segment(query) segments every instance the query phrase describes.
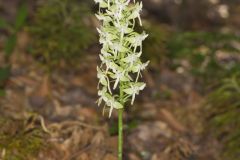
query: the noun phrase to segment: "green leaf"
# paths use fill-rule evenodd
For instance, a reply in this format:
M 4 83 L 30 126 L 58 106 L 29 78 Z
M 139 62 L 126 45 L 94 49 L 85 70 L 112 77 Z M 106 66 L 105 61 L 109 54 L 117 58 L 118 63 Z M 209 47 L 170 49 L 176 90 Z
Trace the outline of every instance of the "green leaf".
M 8 25 L 7 21 L 5 19 L 1 18 L 0 19 L 0 29 L 5 29 Z
M 4 97 L 6 94 L 5 90 L 4 89 L 0 89 L 0 97 Z
M 15 24 L 15 30 L 18 31 L 24 24 L 26 20 L 28 13 L 28 8 L 26 4 L 22 4 L 18 10 Z
M 101 77 L 100 79 L 100 83 L 105 86 L 109 85 L 108 84 L 108 83 L 105 77 Z
M 12 35 L 7 39 L 7 40 L 4 47 L 5 54 L 6 56 L 10 56 L 12 53 L 16 45 L 16 42 L 17 38 L 16 34 Z
M 105 2 L 103 2 L 99 4 L 101 6 L 99 7 L 106 8 L 108 7 L 108 4 Z
M 130 77 L 126 77 L 124 74 L 121 78 L 120 76 L 120 81 L 126 82 L 130 81 Z
M 123 107 L 123 105 L 121 103 L 117 102 L 114 103 L 114 108 L 117 109 L 122 109 Z
M 113 124 L 109 125 L 111 127 L 109 127 L 108 131 L 111 136 L 119 134 L 118 133 L 118 124 L 114 121 L 110 123 L 112 123 Z
M 123 91 L 128 94 L 131 95 L 134 93 L 135 93 L 133 89 L 129 88 L 125 89 Z
M 0 87 L 3 87 L 5 81 L 9 78 L 10 74 L 10 67 L 8 66 L 6 67 L 4 67 L 0 68 Z
M 142 82 L 139 82 L 135 83 L 135 85 L 139 90 L 143 90 L 146 86 L 146 84 Z

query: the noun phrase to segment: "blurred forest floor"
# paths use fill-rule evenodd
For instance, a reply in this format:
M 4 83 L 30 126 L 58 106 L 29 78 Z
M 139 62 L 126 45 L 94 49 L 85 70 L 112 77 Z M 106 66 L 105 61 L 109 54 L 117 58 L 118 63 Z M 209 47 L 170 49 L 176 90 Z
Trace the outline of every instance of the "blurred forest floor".
M 81 24 L 75 26 L 70 23 L 75 20 L 75 12 L 71 12 L 70 17 L 64 27 L 75 32 L 72 33 L 84 35 L 74 40 L 67 31 L 59 30 L 58 25 L 52 26 L 57 22 L 49 20 L 45 13 L 51 14 L 53 9 L 40 11 L 36 17 L 35 13 L 40 5 L 33 1 L 26 1 L 28 11 L 27 22 L 23 24 L 24 9 L 18 12 L 19 0 L 8 1 L 2 0 L 0 4 L 0 65 L 0 159 L 9 160 L 117 160 L 117 115 L 115 111 L 111 119 L 102 115 L 102 108 L 96 108 L 97 88 L 96 67 L 99 63 L 98 55 L 100 50 L 95 29 L 99 25 L 94 16 L 95 9 L 92 2 L 83 2 L 90 11 L 90 13 L 83 9 L 88 18 L 81 17 Z M 137 103 L 132 106 L 127 106 L 124 116 L 125 125 L 124 129 L 124 160 L 237 160 L 240 153 L 240 145 L 237 141 L 239 136 L 233 141 L 237 143 L 232 149 L 226 148 L 227 141 L 223 137 L 233 131 L 240 135 L 240 130 L 235 131 L 240 121 L 237 114 L 231 114 L 231 119 L 238 119 L 226 129 L 215 135 L 216 130 L 222 130 L 215 127 L 211 122 L 211 118 L 218 114 L 218 110 L 207 109 L 212 105 L 209 98 L 221 85 L 222 81 L 238 75 L 240 67 L 240 3 L 236 1 L 205 0 L 200 2 L 192 0 L 144 0 L 145 8 L 143 12 L 145 30 L 149 33 L 149 38 L 145 43 L 144 60 L 151 59 L 151 66 L 142 74 L 148 86 L 137 99 Z M 3 28 L 3 18 L 11 23 L 16 21 L 15 25 L 20 27 L 12 27 Z M 92 28 L 93 35 L 76 32 L 81 27 L 85 32 L 85 28 Z M 78 47 L 82 47 L 80 58 L 74 57 L 75 47 L 78 52 Z M 240 88 L 239 77 L 234 84 L 236 90 Z M 230 105 L 219 97 L 219 103 Z M 239 99 L 235 98 L 228 103 L 239 102 Z M 69 57 L 67 51 L 74 53 Z M 235 113 L 239 113 L 239 104 Z M 40 21 L 34 21 L 37 17 Z M 231 159 L 229 155 L 236 157 Z M 59 37 L 55 36 L 59 32 Z M 227 155 L 229 159 L 223 157 Z

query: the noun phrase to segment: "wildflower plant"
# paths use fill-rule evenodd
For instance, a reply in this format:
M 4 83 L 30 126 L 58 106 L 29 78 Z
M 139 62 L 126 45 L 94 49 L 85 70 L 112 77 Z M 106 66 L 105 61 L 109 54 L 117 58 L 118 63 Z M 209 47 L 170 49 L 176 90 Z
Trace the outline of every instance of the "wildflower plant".
M 149 61 L 144 63 L 139 59 L 142 54 L 142 42 L 149 36 L 144 32 L 138 33 L 134 30 L 137 22 L 142 26 L 142 22 L 140 16 L 140 12 L 142 9 L 142 2 L 135 2 L 137 1 L 130 2 L 130 0 L 94 0 L 99 6 L 98 12 L 96 15 L 97 19 L 102 22 L 101 28 L 96 28 L 100 36 L 99 42 L 102 46 L 100 57 L 101 65 L 97 67 L 97 76 L 99 80 L 98 89 L 98 105 L 104 104 L 104 111 L 107 106 L 109 109 L 109 117 L 111 117 L 112 112 L 114 109 L 118 110 L 119 124 L 118 122 L 119 137 L 118 156 L 120 160 L 122 159 L 122 116 L 124 108 L 124 104 L 129 101 L 133 105 L 136 95 L 145 88 L 146 84 L 138 81 L 141 76 L 141 72 L 148 66 Z

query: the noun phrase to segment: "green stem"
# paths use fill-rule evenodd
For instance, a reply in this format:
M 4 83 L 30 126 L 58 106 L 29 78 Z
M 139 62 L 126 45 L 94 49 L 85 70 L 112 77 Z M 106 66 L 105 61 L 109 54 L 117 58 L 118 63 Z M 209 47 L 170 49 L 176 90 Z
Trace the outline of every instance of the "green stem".
M 122 160 L 123 154 L 123 115 L 124 107 L 123 109 L 119 109 L 118 112 L 118 160 Z M 120 103 L 124 105 L 124 99 L 123 101 L 124 97 L 123 92 L 122 85 L 120 85 Z
M 123 117 L 122 119 L 123 115 L 123 109 L 119 109 L 118 112 L 118 160 L 122 160 L 123 150 Z

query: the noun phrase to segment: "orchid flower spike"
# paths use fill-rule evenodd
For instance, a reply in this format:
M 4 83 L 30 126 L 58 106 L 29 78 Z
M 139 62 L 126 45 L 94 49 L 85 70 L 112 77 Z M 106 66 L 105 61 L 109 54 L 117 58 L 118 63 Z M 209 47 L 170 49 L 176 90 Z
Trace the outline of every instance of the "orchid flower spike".
M 129 0 L 94 0 L 99 6 L 99 11 L 96 15 L 97 19 L 102 22 L 101 27 L 97 28 L 100 37 L 99 41 L 102 46 L 100 57 L 101 63 L 99 67 L 97 67 L 97 76 L 99 80 L 98 90 L 98 105 L 104 104 L 109 110 L 109 116 L 111 116 L 113 109 L 122 109 L 125 103 L 128 101 L 133 105 L 134 102 L 137 95 L 145 88 L 146 84 L 142 82 L 138 82 L 141 76 L 141 72 L 146 68 L 150 61 L 144 63 L 140 60 L 142 53 L 142 42 L 146 39 L 148 35 L 144 31 L 141 33 L 134 31 L 136 22 L 136 19 L 141 27 L 142 23 L 140 13 L 143 7 L 142 2 L 138 2 Z

